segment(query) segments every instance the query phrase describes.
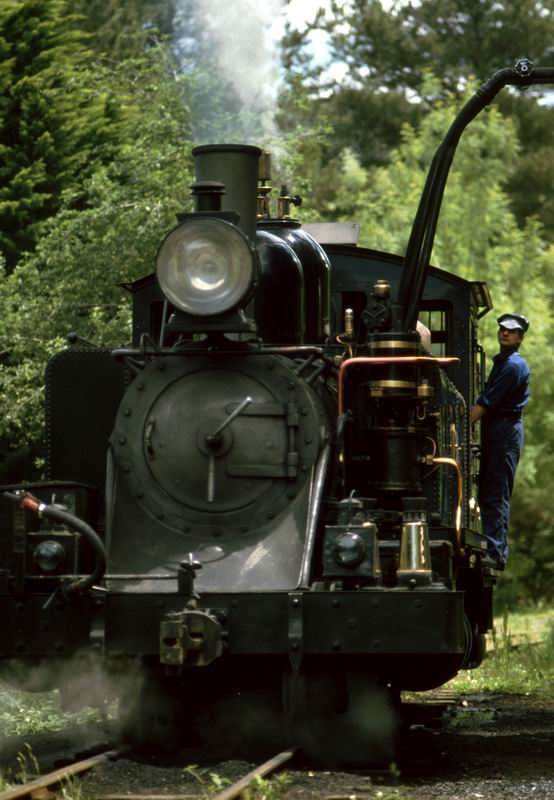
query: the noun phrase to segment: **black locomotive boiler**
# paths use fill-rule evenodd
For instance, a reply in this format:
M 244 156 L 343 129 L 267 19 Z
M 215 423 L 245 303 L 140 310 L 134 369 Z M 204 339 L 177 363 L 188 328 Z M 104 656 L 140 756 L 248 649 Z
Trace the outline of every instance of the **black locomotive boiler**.
M 0 664 L 3 676 L 27 688 L 72 690 L 77 672 L 93 661 L 117 680 L 139 673 L 143 684 L 130 715 L 130 730 L 140 739 L 174 730 L 190 746 L 222 741 L 227 749 L 243 741 L 297 742 L 323 758 L 334 743 L 338 759 L 357 763 L 388 756 L 395 728 L 390 713 L 402 690 L 429 690 L 482 661 L 497 572 L 486 560 L 476 497 L 477 458 L 466 410 L 483 383 L 483 358 L 477 335 L 478 320 L 491 306 L 486 286 L 428 266 L 440 202 L 455 147 L 465 125 L 505 84 L 552 80 L 554 72 L 520 64 L 496 74 L 463 109 L 435 156 L 404 259 L 350 244 L 348 225 L 317 230 L 318 241 L 289 215 L 295 199 L 282 191 L 276 216 L 272 216 L 266 156 L 253 145 L 211 145 L 195 148 L 195 211 L 183 214 L 159 247 L 155 274 L 125 286 L 133 302 L 132 344 L 112 352 L 71 337 L 70 346 L 52 358 L 46 370 L 46 481 L 4 488 L 0 534 Z

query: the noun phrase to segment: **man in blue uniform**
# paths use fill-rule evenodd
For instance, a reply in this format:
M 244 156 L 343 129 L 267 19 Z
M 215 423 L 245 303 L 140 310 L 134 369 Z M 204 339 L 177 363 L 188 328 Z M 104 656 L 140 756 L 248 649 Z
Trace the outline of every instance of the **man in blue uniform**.
M 498 318 L 500 351 L 493 359 L 493 366 L 483 391 L 471 410 L 471 423 L 482 420 L 482 446 L 480 472 L 479 495 L 483 532 L 487 539 L 487 554 L 501 569 L 505 566 L 508 554 L 507 538 L 510 512 L 510 502 L 518 460 L 523 446 L 523 429 L 522 412 L 529 399 L 529 367 L 518 351 L 529 325 L 528 319 L 519 314 L 504 314 Z

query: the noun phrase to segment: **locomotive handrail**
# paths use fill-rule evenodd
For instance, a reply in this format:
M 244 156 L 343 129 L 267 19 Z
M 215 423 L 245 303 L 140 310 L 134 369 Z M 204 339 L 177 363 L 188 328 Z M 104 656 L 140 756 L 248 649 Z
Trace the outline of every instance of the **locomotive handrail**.
M 232 349 L 222 348 L 212 349 L 204 348 L 184 349 L 172 348 L 143 349 L 137 348 L 117 348 L 111 351 L 112 357 L 116 359 L 144 357 L 169 357 L 203 355 L 217 356 L 222 355 L 271 355 L 314 354 L 331 366 L 336 367 L 334 359 L 326 353 L 322 347 L 307 345 L 298 346 L 268 347 L 247 347 L 243 349 L 236 348 Z
M 425 363 L 437 366 L 447 366 L 461 363 L 460 359 L 456 357 L 411 356 L 373 356 L 369 357 L 359 357 L 348 359 L 342 362 L 339 368 L 337 400 L 337 412 L 339 417 L 344 414 L 344 382 L 346 370 L 353 366 L 359 366 L 363 365 L 370 366 L 392 364 L 414 364 Z
M 457 483 L 457 497 L 455 521 L 455 526 L 456 540 L 458 555 L 464 555 L 461 538 L 462 509 L 463 493 L 463 476 L 461 468 L 459 464 L 455 459 L 447 457 L 435 457 L 431 460 L 436 464 L 440 464 L 450 466 L 456 471 Z
M 310 573 L 317 532 L 322 499 L 327 477 L 327 471 L 331 455 L 331 448 L 328 444 L 323 451 L 318 461 L 314 477 L 306 535 L 306 542 L 301 566 L 299 579 L 297 588 L 309 588 Z
M 494 73 L 476 92 L 459 112 L 438 148 L 432 161 L 413 224 L 406 252 L 397 295 L 397 303 L 401 319 L 394 321 L 403 330 L 415 329 L 425 278 L 426 269 L 430 259 L 445 186 L 457 146 L 464 130 L 469 124 L 496 96 L 501 89 L 509 85 L 527 87 L 533 84 L 554 84 L 554 68 L 534 68 L 529 59 L 520 59 L 513 68 L 505 68 Z

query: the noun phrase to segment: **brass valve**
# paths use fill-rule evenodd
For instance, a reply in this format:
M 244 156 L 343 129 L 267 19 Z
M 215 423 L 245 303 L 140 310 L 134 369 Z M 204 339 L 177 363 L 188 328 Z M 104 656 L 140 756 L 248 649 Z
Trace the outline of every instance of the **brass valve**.
M 345 339 L 352 340 L 354 336 L 354 313 L 352 309 L 346 308 L 344 316 L 344 333 L 343 335 Z
M 277 216 L 281 219 L 291 219 L 291 204 L 298 207 L 302 205 L 302 197 L 298 195 L 289 195 L 287 186 L 282 184 L 281 193 L 278 199 L 278 211 Z
M 271 181 L 271 155 L 268 151 L 263 151 L 259 159 L 258 178 L 260 184 L 258 188 L 257 203 L 257 219 L 268 219 L 271 217 L 270 198 L 269 196 L 273 187 L 266 182 Z

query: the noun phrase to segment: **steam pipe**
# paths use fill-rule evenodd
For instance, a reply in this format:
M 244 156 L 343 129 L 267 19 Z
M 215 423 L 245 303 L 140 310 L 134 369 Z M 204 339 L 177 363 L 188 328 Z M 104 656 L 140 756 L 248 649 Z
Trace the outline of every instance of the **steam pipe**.
M 297 588 L 309 588 L 309 582 L 312 560 L 316 537 L 317 527 L 323 494 L 327 477 L 327 471 L 330 458 L 331 449 L 328 444 L 325 448 L 318 461 L 312 485 L 310 500 L 306 538 L 298 585 Z
M 259 158 L 262 153 L 261 149 L 252 145 L 230 144 L 217 144 L 196 146 L 192 152 L 194 158 L 196 182 L 222 182 L 225 186 L 225 193 L 221 195 L 221 210 L 226 211 L 234 211 L 240 215 L 239 228 L 254 242 L 256 233 Z
M 118 348 L 111 351 L 111 356 L 116 359 L 155 357 L 173 357 L 207 355 L 215 357 L 223 355 L 269 355 L 267 354 L 290 356 L 296 355 L 301 356 L 311 354 L 319 358 L 331 367 L 335 367 L 335 362 L 332 357 L 327 355 L 323 348 L 311 345 L 291 345 L 293 346 L 261 347 L 250 347 L 239 349 L 227 349 L 213 350 L 198 348 L 155 348 L 148 349 L 132 348 Z
M 490 104 L 501 89 L 508 85 L 525 87 L 536 84 L 554 84 L 554 68 L 534 68 L 528 59 L 520 59 L 514 67 L 500 70 L 485 82 L 459 112 L 435 154 L 429 171 L 413 225 L 404 260 L 404 264 L 397 296 L 397 303 L 401 308 L 401 330 L 414 330 L 425 280 L 425 271 L 430 259 L 445 186 L 458 143 L 464 130 L 483 108 Z

